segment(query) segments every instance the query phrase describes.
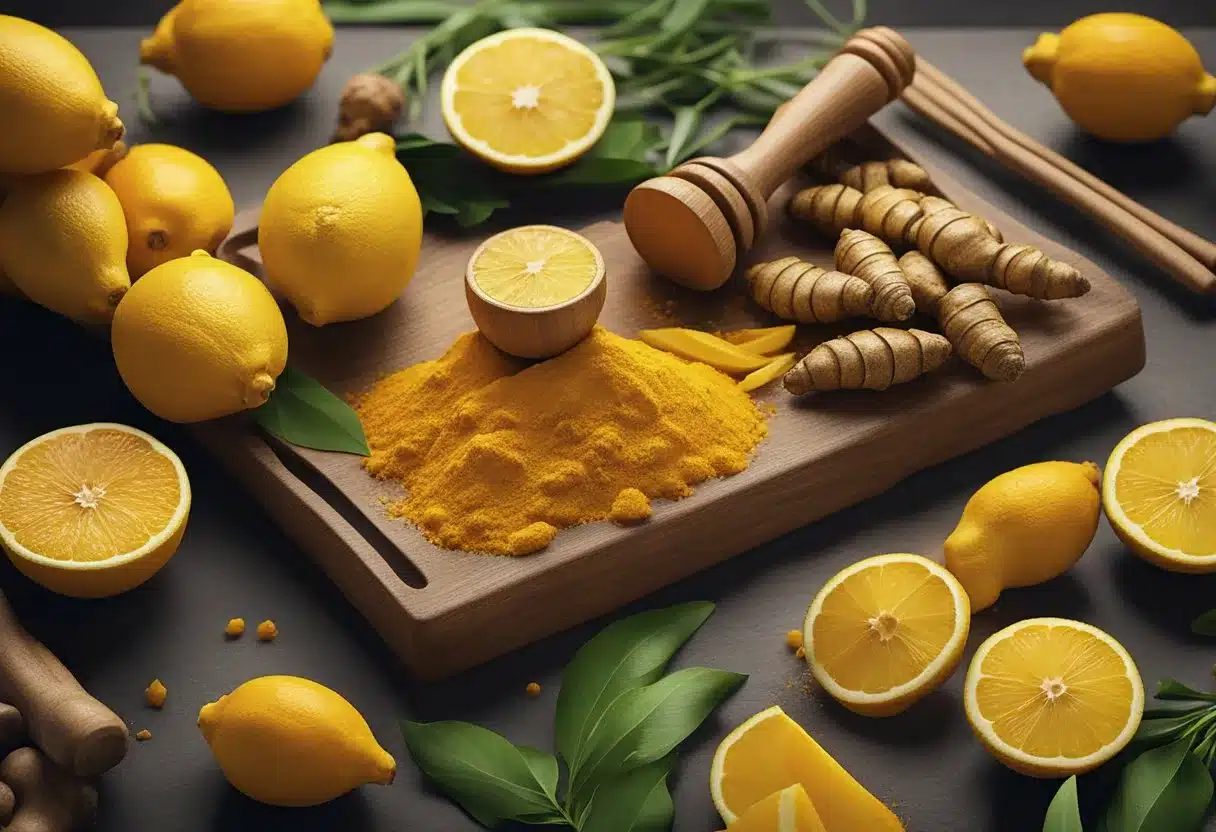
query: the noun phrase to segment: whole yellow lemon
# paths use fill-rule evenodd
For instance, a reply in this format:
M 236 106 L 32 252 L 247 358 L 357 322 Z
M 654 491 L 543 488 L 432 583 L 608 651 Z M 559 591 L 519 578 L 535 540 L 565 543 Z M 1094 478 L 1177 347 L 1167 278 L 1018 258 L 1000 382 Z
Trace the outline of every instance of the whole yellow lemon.
M 183 0 L 162 18 L 152 35 L 141 43 L 139 60 L 177 78 L 202 106 L 226 112 L 256 112 L 284 106 L 311 87 L 332 50 L 334 30 L 321 9 L 320 0 Z
M 0 131 L 0 173 L 28 174 L 48 171 L 74 163 L 95 150 L 109 148 L 123 136 L 124 126 L 117 114 L 117 104 L 107 99 L 95 71 L 82 53 L 62 36 L 38 24 L 14 16 L 0 15 L 0 111 L 3 115 L 3 127 Z
M 395 140 L 383 133 L 371 133 L 350 142 L 337 143 L 314 151 L 293 164 L 273 183 L 264 202 L 259 225 L 258 241 L 267 283 L 290 301 L 304 321 L 317 326 L 367 317 L 382 311 L 398 297 L 413 275 L 419 256 L 423 228 L 421 203 L 408 173 L 395 158 Z
M 222 177 L 205 159 L 183 148 L 165 144 L 147 144 L 134 147 L 105 173 L 105 181 L 117 194 L 126 218 L 129 238 L 127 262 L 133 280 L 163 263 L 202 249 L 212 254 L 230 231 L 235 211 L 233 199 Z
M 121 377 L 133 395 L 152 413 L 167 420 L 184 423 L 214 419 L 265 404 L 287 362 L 288 338 L 283 316 L 268 289 L 251 274 L 198 250 L 191 255 L 159 265 L 134 284 L 115 312 L 111 336 L 114 357 Z
M 1036 585 L 1061 575 L 1077 562 L 1094 539 L 1100 514 L 1099 469 L 1095 464 L 1052 461 L 1023 466 L 993 478 L 969 499 L 959 523 L 944 544 L 945 565 L 966 589 L 975 612 L 993 605 L 1004 588 Z
M 288 676 L 266 676 L 246 682 L 227 695 L 201 709 L 198 724 L 226 778 L 237 789 L 254 800 L 273 805 L 291 807 L 312 806 L 328 802 L 364 784 L 390 784 L 397 770 L 394 758 L 378 744 L 363 716 L 339 694 L 311 680 Z
M 1151 18 L 1131 13 L 1100 13 L 1081 18 L 1058 34 L 1046 33 L 1023 52 L 1023 63 L 1032 76 L 1050 88 L 1065 112 L 1082 129 L 1099 138 L 1120 142 L 1139 142 L 1157 140 L 1170 135 L 1181 122 L 1193 115 L 1206 115 L 1216 104 L 1216 78 L 1205 72 L 1197 51 L 1182 35 L 1169 26 Z
M 14 179 L 0 205 L 0 268 L 23 295 L 43 306 L 82 323 L 99 324 L 108 322 L 131 284 L 125 262 L 128 239 L 121 205 L 112 190 L 95 175 L 71 169 L 60 169 Z

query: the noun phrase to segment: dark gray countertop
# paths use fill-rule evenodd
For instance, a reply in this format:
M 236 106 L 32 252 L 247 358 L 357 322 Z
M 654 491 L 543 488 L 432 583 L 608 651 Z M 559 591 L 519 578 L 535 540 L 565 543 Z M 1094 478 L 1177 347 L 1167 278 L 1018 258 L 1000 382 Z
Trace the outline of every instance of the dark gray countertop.
M 134 728 L 153 732 L 102 785 L 101 832 L 231 832 L 242 829 L 459 832 L 477 828 L 445 800 L 424 790 L 396 729 L 397 718 L 475 720 L 535 747 L 550 747 L 552 711 L 561 669 L 578 645 L 605 623 L 596 621 L 441 684 L 413 683 L 343 598 L 237 487 L 178 430 L 145 415 L 123 390 L 107 349 L 62 320 L 27 305 L 0 303 L 0 459 L 33 435 L 68 424 L 108 420 L 143 426 L 180 451 L 192 478 L 195 508 L 180 553 L 154 581 L 122 597 L 98 602 L 73 602 L 36 589 L 3 562 L 0 580 L 30 628 Z M 1109 234 L 926 126 L 897 104 L 876 119 L 896 140 L 922 150 L 990 201 L 1093 259 L 1130 288 L 1142 304 L 1149 362 L 1141 375 L 1085 408 L 1040 423 L 1010 439 L 911 478 L 886 494 L 737 558 L 648 599 L 638 607 L 709 598 L 719 609 L 677 662 L 708 664 L 752 674 L 748 683 L 687 746 L 675 785 L 678 831 L 699 832 L 720 828 L 705 785 L 714 747 L 732 726 L 765 707 L 778 702 L 867 786 L 897 810 L 912 832 L 1036 831 L 1055 786 L 1007 772 L 973 741 L 961 706 L 962 673 L 903 716 L 879 722 L 851 715 L 820 694 L 808 695 L 799 665 L 782 643 L 785 630 L 799 626 L 810 598 L 829 575 L 863 556 L 892 551 L 936 553 L 969 495 L 991 476 L 1019 464 L 1050 458 L 1104 461 L 1118 439 L 1143 422 L 1175 416 L 1216 417 L 1216 381 L 1211 362 L 1216 306 L 1179 292 Z M 315 810 L 277 810 L 251 803 L 226 785 L 194 724 L 199 707 L 251 677 L 271 673 L 305 675 L 340 691 L 358 707 L 402 767 L 396 785 L 370 788 Z M 1144 203 L 1209 238 L 1216 237 L 1216 119 L 1192 120 L 1170 141 L 1143 148 L 1112 148 L 1078 136 L 1047 93 L 1022 71 L 1017 58 L 1035 31 L 908 31 L 911 43 L 1010 121 L 1080 162 Z M 1091 549 L 1072 573 L 1044 586 L 1010 593 L 974 621 L 971 647 L 1004 624 L 1036 614 L 1077 617 L 1109 630 L 1131 650 L 1148 685 L 1169 675 L 1203 686 L 1209 679 L 1216 645 L 1187 634 L 1190 618 L 1216 604 L 1216 579 L 1166 575 L 1129 556 L 1104 522 Z M 165 122 L 153 131 L 139 125 L 123 97 L 133 142 L 169 141 L 200 151 L 222 171 L 240 206 L 257 201 L 282 168 L 327 139 L 339 90 L 348 76 L 398 50 L 407 36 L 401 31 L 341 31 L 334 56 L 313 93 L 282 111 L 239 119 L 202 112 L 188 103 L 170 80 L 158 78 L 153 91 Z M 68 30 L 95 65 L 113 98 L 133 88 L 139 30 Z M 231 616 L 276 620 L 282 634 L 275 644 L 223 641 L 223 625 Z M 169 701 L 161 713 L 144 708 L 141 691 L 156 676 L 168 685 Z M 1209 66 L 1216 64 L 1216 29 L 1188 31 Z M 524 686 L 535 679 L 546 688 L 538 700 L 524 698 Z M 1082 780 L 1082 793 L 1094 795 L 1100 777 Z

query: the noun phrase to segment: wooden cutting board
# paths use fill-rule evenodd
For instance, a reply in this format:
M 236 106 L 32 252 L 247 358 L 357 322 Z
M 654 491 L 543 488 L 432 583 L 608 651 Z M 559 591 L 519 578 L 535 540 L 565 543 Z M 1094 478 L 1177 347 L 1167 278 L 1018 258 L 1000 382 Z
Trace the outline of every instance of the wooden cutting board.
M 444 677 L 611 610 L 674 581 L 881 492 L 912 473 L 1002 438 L 1045 416 L 1075 408 L 1137 373 L 1144 366 L 1144 340 L 1139 308 L 1129 293 L 1092 263 L 1016 222 L 933 170 L 941 194 L 998 225 L 1008 240 L 1030 243 L 1079 268 L 1092 281 L 1092 291 L 1082 299 L 1045 304 L 999 293 L 1002 309 L 1023 340 L 1028 367 L 1016 384 L 991 383 L 957 360 L 938 374 L 883 393 L 837 393 L 796 401 L 775 383 L 758 396 L 777 410 L 750 468 L 738 476 L 702 484 L 692 497 L 676 503 L 657 501 L 650 522 L 628 530 L 601 522 L 563 531 L 545 552 L 512 559 L 441 550 L 427 542 L 414 528 L 385 514 L 379 499 L 401 492 L 364 474 L 356 457 L 290 447 L 260 433 L 246 420 L 199 424 L 196 435 L 247 488 L 294 541 L 309 553 L 415 675 L 428 680 Z M 363 390 L 382 375 L 441 355 L 458 335 L 473 328 L 462 286 L 465 263 L 477 243 L 427 235 L 419 270 L 400 300 L 381 315 L 359 322 L 313 329 L 288 312 L 291 362 L 340 394 Z M 745 298 L 740 276 L 712 295 L 692 293 L 650 274 L 633 250 L 621 223 L 603 222 L 584 229 L 608 262 L 609 291 L 601 323 L 628 337 L 643 328 L 684 324 L 708 329 L 768 325 L 775 321 Z M 770 235 L 750 256 L 749 263 L 795 254 L 829 266 L 833 242 L 787 221 L 783 206 L 799 183 L 788 183 L 773 199 Z M 243 214 L 221 255 L 256 272 L 255 211 Z M 809 344 L 845 330 L 804 327 Z M 869 130 L 862 139 L 893 155 L 902 153 Z

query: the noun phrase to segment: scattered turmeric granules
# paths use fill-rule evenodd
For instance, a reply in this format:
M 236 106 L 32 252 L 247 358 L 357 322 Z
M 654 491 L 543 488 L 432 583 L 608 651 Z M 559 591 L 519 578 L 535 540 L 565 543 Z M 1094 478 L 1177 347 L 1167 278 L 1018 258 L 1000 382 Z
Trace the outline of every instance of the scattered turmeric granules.
M 227 624 L 225 630 L 225 635 L 231 639 L 239 638 L 245 632 L 246 626 L 245 622 L 243 618 L 231 618 Z
M 257 630 L 257 636 L 260 641 L 267 642 L 275 640 L 279 634 L 277 626 L 273 620 L 265 620 L 258 625 Z
M 526 695 L 531 698 L 536 698 L 541 694 L 542 688 L 540 684 L 536 682 L 531 682 L 526 686 L 525 691 Z
M 803 646 L 804 636 L 802 630 L 791 630 L 786 633 L 785 642 L 788 648 L 792 650 L 797 650 Z
M 167 689 L 163 683 L 158 679 L 154 679 L 150 684 L 145 691 L 145 698 L 148 705 L 154 708 L 162 708 L 167 698 Z
M 407 496 L 388 505 L 389 513 L 413 522 L 431 542 L 446 548 L 501 555 L 526 555 L 546 547 L 560 528 L 611 518 L 639 522 L 653 498 L 680 499 L 705 479 L 736 474 L 748 467 L 750 453 L 767 433 L 764 415 L 732 379 L 714 370 L 598 328 L 580 344 L 560 356 L 529 367 L 503 355 L 474 333 L 460 337 L 441 359 L 413 366 L 384 379 L 355 401 L 372 452 L 364 466 L 374 476 L 401 481 Z
M 152 734 L 149 730 L 145 728 L 140 730 L 135 736 L 136 740 L 143 742 L 152 739 Z

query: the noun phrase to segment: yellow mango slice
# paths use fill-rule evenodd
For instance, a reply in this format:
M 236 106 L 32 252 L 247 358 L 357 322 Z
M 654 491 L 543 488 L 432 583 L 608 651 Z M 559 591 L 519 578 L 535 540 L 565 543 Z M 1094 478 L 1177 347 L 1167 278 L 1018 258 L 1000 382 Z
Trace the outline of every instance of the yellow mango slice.
M 749 374 L 739 382 L 739 387 L 745 392 L 750 392 L 766 385 L 785 375 L 797 363 L 797 357 L 795 353 L 785 353 L 774 358 L 763 367 Z
M 744 351 L 743 349 L 711 334 L 695 330 L 680 328 L 641 330 L 639 337 L 643 342 L 655 348 L 671 353 L 687 360 L 703 363 L 728 374 L 745 374 L 759 369 L 769 363 L 769 358 Z
M 738 346 L 746 352 L 762 355 L 771 355 L 785 349 L 792 341 L 795 336 L 797 326 L 792 324 L 774 327 L 754 329 L 745 329 L 728 332 L 722 334 L 723 339 Z

